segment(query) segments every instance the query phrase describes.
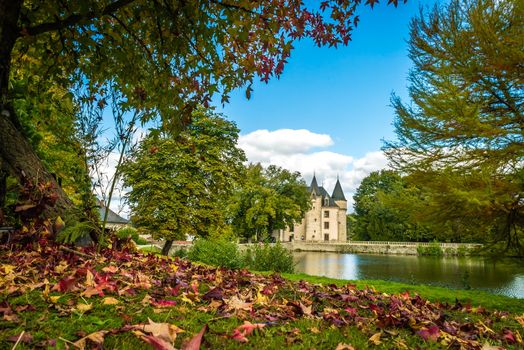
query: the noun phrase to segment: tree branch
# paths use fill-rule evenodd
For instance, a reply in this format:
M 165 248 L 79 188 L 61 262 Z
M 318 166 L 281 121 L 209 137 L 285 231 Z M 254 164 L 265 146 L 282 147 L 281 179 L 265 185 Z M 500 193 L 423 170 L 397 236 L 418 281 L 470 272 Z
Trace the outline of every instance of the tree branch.
M 116 1 L 108 5 L 100 11 L 93 10 L 83 14 L 72 14 L 65 18 L 57 20 L 53 22 L 42 23 L 34 26 L 26 27 L 22 28 L 22 33 L 32 36 L 73 26 L 79 23 L 101 17 L 107 15 L 112 14 L 121 8 L 135 1 L 136 0 L 116 0 Z

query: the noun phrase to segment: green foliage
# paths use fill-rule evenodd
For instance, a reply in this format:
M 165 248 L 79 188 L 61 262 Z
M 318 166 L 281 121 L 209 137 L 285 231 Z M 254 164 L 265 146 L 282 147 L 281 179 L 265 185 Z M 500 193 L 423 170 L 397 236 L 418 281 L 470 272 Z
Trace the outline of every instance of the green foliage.
M 379 172 L 373 172 L 362 181 L 353 198 L 355 202 L 354 206 L 355 210 L 354 221 L 351 226 L 353 230 L 354 239 L 361 240 L 394 241 L 425 241 L 431 238 L 430 232 L 425 228 L 410 218 L 406 210 L 406 206 L 413 206 L 415 202 L 420 202 L 420 192 L 417 188 L 409 187 L 401 176 L 391 170 L 383 170 Z
M 428 246 L 418 245 L 417 247 L 417 251 L 418 255 L 425 256 L 443 256 L 444 252 L 440 246 L 439 242 L 433 241 Z
M 228 208 L 228 213 L 234 232 L 239 236 L 246 238 L 253 238 L 257 241 L 267 239 L 275 229 L 283 229 L 291 226 L 300 221 L 310 207 L 310 195 L 304 182 L 298 172 L 292 173 L 285 169 L 272 165 L 265 169 L 259 164 L 250 164 L 247 169 L 245 181 L 234 192 Z
M 413 20 L 411 27 L 410 55 L 415 67 L 411 70 L 409 91 L 413 104 L 406 104 L 394 95 L 392 101 L 396 114 L 395 126 L 399 141 L 387 143 L 385 150 L 391 164 L 407 176 L 411 183 L 424 188 L 426 205 L 419 206 L 417 215 L 438 235 L 448 240 L 460 234 L 460 241 L 477 241 L 497 244 L 504 241 L 503 249 L 511 254 L 524 255 L 524 171 L 522 167 L 524 156 L 522 125 L 524 102 L 522 74 L 524 32 L 523 1 L 454 0 L 446 5 L 438 5 L 429 13 Z
M 26 61 L 2 58 L 4 62 L 13 61 L 14 68 L 34 69 L 35 61 L 39 63 L 37 72 L 73 81 L 80 78 L 89 81 L 92 90 L 100 89 L 108 80 L 114 80 L 127 98 L 125 103 L 150 109 L 159 113 L 166 124 L 176 124 L 184 121 L 193 106 L 207 104 L 217 92 L 222 93 L 222 101 L 227 103 L 229 92 L 237 88 L 246 88 L 246 97 L 250 97 L 252 81 L 257 77 L 266 82 L 273 76 L 280 76 L 291 53 L 294 41 L 303 38 L 311 38 L 318 45 L 346 45 L 350 40 L 357 3 L 352 0 L 329 2 L 324 6 L 307 6 L 302 2 L 292 2 L 283 7 L 271 0 L 233 4 L 217 1 L 202 2 L 196 1 L 140 2 L 120 1 L 116 2 L 93 0 L 67 2 L 55 1 L 37 1 L 33 3 L 13 0 L 13 9 L 20 8 L 19 18 L 13 19 L 19 26 L 0 30 L 14 35 L 17 41 L 13 56 L 23 52 L 29 57 Z M 152 117 L 157 113 L 150 113 L 148 117 Z
M 293 273 L 294 271 L 295 264 L 293 260 L 293 255 L 291 251 L 285 248 L 278 242 L 273 245 L 268 243 L 262 244 L 255 244 L 247 248 L 242 257 L 245 267 L 255 271 L 270 271 L 286 273 Z
M 89 236 L 90 232 L 96 232 L 100 229 L 96 225 L 91 222 L 86 221 L 82 222 L 78 222 L 71 224 L 66 224 L 65 228 L 61 231 L 59 233 L 57 237 L 57 242 L 68 243 L 74 243 L 80 238 Z
M 171 256 L 181 258 L 187 258 L 188 256 L 188 250 L 184 249 L 176 249 L 171 255 Z
M 131 154 L 131 159 L 122 165 L 123 180 L 125 185 L 131 188 L 127 196 L 131 209 L 133 222 L 139 230 L 147 229 L 155 239 L 176 240 L 186 240 L 188 235 L 204 237 L 225 226 L 224 211 L 224 203 L 231 194 L 231 188 L 241 177 L 245 155 L 237 146 L 238 130 L 234 124 L 217 115 L 201 110 L 194 113 L 192 123 L 176 137 L 168 133 L 152 131 Z
M 138 230 L 132 227 L 124 227 L 124 228 L 117 230 L 116 233 L 117 238 L 122 239 L 130 238 L 133 241 L 138 245 L 144 245 L 148 244 L 148 241 L 140 237 Z
M 224 240 L 214 240 L 198 239 L 194 241 L 192 246 L 187 253 L 188 259 L 215 266 L 224 267 L 234 269 L 236 269 L 244 267 L 243 260 L 236 243 Z
M 32 91 L 30 85 L 34 77 L 28 77 L 28 73 L 24 71 L 15 71 L 10 81 L 13 88 L 11 92 L 11 100 L 20 123 L 21 130 L 48 171 L 53 174 L 57 181 L 76 206 L 81 208 L 91 221 L 95 219 L 94 210 L 94 197 L 91 190 L 91 185 L 82 147 L 76 137 L 76 109 L 72 96 L 65 87 L 61 86 L 54 82 L 41 81 L 38 92 Z
M 187 257 L 189 260 L 196 261 L 211 265 L 235 269 L 244 268 L 257 271 L 268 271 L 293 273 L 295 264 L 294 264 L 292 252 L 283 247 L 281 244 L 255 244 L 250 246 L 243 252 L 236 243 L 222 239 L 197 239 L 185 255 L 180 249 L 176 253 L 181 257 Z

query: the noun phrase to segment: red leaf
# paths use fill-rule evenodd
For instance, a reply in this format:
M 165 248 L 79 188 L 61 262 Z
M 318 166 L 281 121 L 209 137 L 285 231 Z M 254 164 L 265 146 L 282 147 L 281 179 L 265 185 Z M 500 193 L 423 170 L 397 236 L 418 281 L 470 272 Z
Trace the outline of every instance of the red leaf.
M 140 337 L 140 338 L 152 346 L 154 349 L 159 350 L 175 350 L 175 348 L 169 343 L 164 340 L 154 336 L 144 335 Z
M 230 337 L 240 342 L 248 342 L 248 339 L 245 337 L 249 335 L 256 329 L 260 329 L 266 326 L 264 325 L 266 324 L 256 323 L 258 324 L 253 324 L 248 321 L 245 321 L 245 323 L 235 329 L 234 328 L 233 335 Z
M 202 327 L 201 331 L 192 338 L 189 343 L 188 343 L 181 349 L 186 350 L 199 350 L 202 340 L 204 334 L 207 330 L 208 329 L 208 325 L 207 324 Z
M 509 343 L 516 343 L 516 340 L 514 335 L 512 331 L 505 329 L 504 332 L 503 339 L 507 341 Z
M 68 292 L 74 289 L 77 281 L 76 278 L 72 277 L 66 277 L 59 281 L 58 285 L 54 287 L 56 288 L 61 292 Z
M 440 335 L 440 331 L 438 327 L 434 325 L 433 325 L 428 328 L 425 328 L 418 331 L 417 334 L 422 337 L 425 341 L 432 340 L 432 341 L 436 341 Z

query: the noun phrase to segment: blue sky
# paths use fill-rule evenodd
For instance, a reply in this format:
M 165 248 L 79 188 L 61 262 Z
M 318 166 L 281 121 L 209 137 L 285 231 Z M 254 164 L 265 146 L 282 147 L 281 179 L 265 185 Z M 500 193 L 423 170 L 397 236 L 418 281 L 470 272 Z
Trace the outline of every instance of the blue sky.
M 387 167 L 387 161 L 380 150 L 383 144 L 382 139 L 395 139 L 393 126 L 394 112 L 389 105 L 392 91 L 407 100 L 407 77 L 411 64 L 408 55 L 409 24 L 412 18 L 419 14 L 420 5 L 427 6 L 434 1 L 411 0 L 395 8 L 384 0 L 372 9 L 363 5 L 359 9 L 360 22 L 353 34 L 353 39 L 347 47 L 331 48 L 317 48 L 308 40 L 297 42 L 281 79 L 271 79 L 268 84 L 255 81 L 250 101 L 246 99 L 244 90 L 238 90 L 231 94 L 230 103 L 222 107 L 219 103 L 216 110 L 236 122 L 241 131 L 239 146 L 245 150 L 250 161 L 278 165 L 294 171 L 300 171 L 308 184 L 315 172 L 318 182 L 332 192 L 338 175 L 349 203 L 349 210 L 352 211 L 352 196 L 362 179 L 371 172 Z M 116 210 L 123 204 L 119 194 L 111 207 Z M 107 167 L 109 175 L 118 155 L 113 155 Z
M 237 123 L 241 131 L 240 145 L 245 148 L 249 159 L 267 164 L 272 163 L 302 172 L 308 183 L 314 171 L 329 192 L 333 187 L 336 176 L 340 176 L 346 195 L 350 197 L 364 176 L 370 172 L 384 167 L 386 162 L 380 151 L 384 139 L 390 140 L 395 138 L 393 125 L 394 111 L 389 105 L 392 91 L 407 100 L 407 77 L 411 64 L 408 55 L 409 25 L 411 18 L 419 14 L 420 5 L 427 6 L 431 2 L 411 1 L 396 8 L 383 2 L 372 9 L 362 5 L 359 10 L 360 22 L 353 34 L 353 39 L 347 47 L 331 48 L 317 48 L 308 40 L 298 42 L 280 79 L 273 79 L 267 84 L 259 82 L 255 83 L 251 99 L 247 100 L 242 89 L 232 94 L 229 104 L 216 108 Z

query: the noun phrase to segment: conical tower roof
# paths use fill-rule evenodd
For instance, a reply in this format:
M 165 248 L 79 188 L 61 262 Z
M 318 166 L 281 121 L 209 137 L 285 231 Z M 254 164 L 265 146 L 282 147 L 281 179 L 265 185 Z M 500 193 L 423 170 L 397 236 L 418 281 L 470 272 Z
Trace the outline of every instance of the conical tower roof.
M 321 194 L 316 178 L 316 177 L 314 174 L 310 187 L 310 191 L 316 195 L 320 195 Z
M 337 181 L 335 187 L 333 191 L 332 198 L 336 201 L 338 200 L 342 200 L 346 201 L 341 185 L 338 178 L 337 177 Z

